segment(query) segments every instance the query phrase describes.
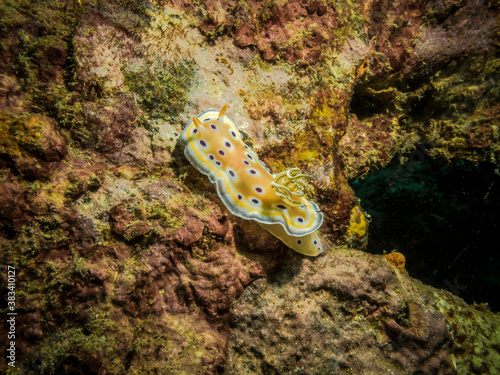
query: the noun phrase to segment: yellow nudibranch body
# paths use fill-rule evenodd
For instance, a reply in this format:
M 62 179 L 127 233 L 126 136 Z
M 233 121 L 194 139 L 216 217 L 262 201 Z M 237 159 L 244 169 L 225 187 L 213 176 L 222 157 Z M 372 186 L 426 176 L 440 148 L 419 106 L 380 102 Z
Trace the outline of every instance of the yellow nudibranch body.
M 255 220 L 289 247 L 302 254 L 315 256 L 322 252 L 322 245 L 317 231 L 323 222 L 323 215 L 316 204 L 306 199 L 304 190 L 308 190 L 303 175 L 295 168 L 279 174 L 272 174 L 251 148 L 244 143 L 236 123 L 225 115 L 227 104 L 221 110 L 209 109 L 196 116 L 183 130 L 180 141 L 184 148 L 184 153 L 189 162 L 201 172 L 209 177 L 210 181 L 216 185 L 217 192 L 222 201 L 231 213 L 248 220 Z

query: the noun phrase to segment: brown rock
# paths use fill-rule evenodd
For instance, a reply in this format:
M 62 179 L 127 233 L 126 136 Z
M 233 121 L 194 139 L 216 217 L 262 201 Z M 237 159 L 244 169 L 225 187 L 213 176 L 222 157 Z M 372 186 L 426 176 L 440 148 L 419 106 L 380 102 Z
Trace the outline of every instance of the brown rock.
M 175 230 L 174 238 L 183 245 L 187 246 L 201 239 L 203 234 L 204 224 L 196 219 L 191 217 L 185 216 L 187 220 L 186 224 L 179 228 Z
M 0 184 L 0 214 L 2 219 L 13 220 L 17 220 L 23 218 L 23 209 L 25 204 L 24 197 L 26 193 L 26 189 L 21 185 L 10 182 L 5 181 Z
M 254 32 L 250 25 L 244 24 L 242 24 L 237 30 L 237 32 L 235 36 L 235 44 L 239 47 L 244 47 L 257 44 L 257 41 L 254 36 Z
M 126 228 L 129 223 L 133 220 L 133 216 L 128 212 L 126 210 L 125 204 L 122 203 L 111 208 L 110 213 L 110 220 L 111 228 L 113 232 L 123 237 Z
M 151 229 L 151 225 L 145 222 L 138 222 L 128 225 L 123 232 L 123 236 L 127 239 L 130 240 L 135 239 L 144 235 L 150 232 L 152 228 Z
M 14 75 L 10 75 L 2 74 L 0 77 L 0 111 L 5 115 L 9 114 L 15 116 L 20 115 L 20 114 L 29 110 L 28 105 L 20 86 L 18 78 Z
M 11 135 L 17 142 L 21 149 L 33 155 L 46 161 L 59 161 L 67 154 L 67 147 L 65 139 L 59 133 L 54 121 L 48 117 L 36 115 L 24 117 L 12 123 L 9 130 Z
M 393 269 L 383 259 L 352 250 L 334 249 L 316 259 L 304 259 L 299 262 L 288 263 L 286 268 L 266 280 L 258 280 L 248 287 L 232 309 L 232 317 L 227 374 L 253 373 L 258 374 L 273 373 L 282 374 L 287 373 L 320 374 L 348 372 L 359 374 L 385 373 L 389 367 L 394 374 L 425 373 L 456 374 L 455 361 L 460 361 L 464 369 L 475 367 L 473 358 L 466 353 L 477 345 L 478 336 L 471 337 L 457 345 L 452 324 L 464 324 L 474 315 L 475 326 L 482 325 L 481 344 L 493 351 L 497 341 L 486 338 L 493 327 L 500 323 L 500 316 L 487 312 L 481 313 L 473 307 L 468 307 L 459 299 L 445 292 L 428 287 L 412 279 L 404 273 Z M 483 370 L 488 373 L 496 367 L 495 360 L 482 358 Z M 450 319 L 445 310 L 452 310 L 461 305 L 460 315 Z
M 112 153 L 120 150 L 131 141 L 135 122 L 142 113 L 131 96 L 127 94 L 121 94 L 116 96 L 105 99 L 102 103 L 88 102 L 84 103 L 84 109 L 87 114 L 86 119 L 86 126 L 89 136 L 85 143 L 86 146 L 104 153 Z

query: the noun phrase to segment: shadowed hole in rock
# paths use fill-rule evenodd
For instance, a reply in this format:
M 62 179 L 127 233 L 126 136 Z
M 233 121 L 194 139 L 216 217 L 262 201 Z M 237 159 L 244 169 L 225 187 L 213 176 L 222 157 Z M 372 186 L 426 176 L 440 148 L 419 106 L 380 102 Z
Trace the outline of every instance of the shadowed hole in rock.
M 500 311 L 500 298 L 498 294 L 500 260 L 493 253 L 498 246 L 497 237 L 500 227 L 497 217 L 500 209 L 500 177 L 494 173 L 494 165 L 487 163 L 476 164 L 460 161 L 448 165 L 431 160 L 428 155 L 422 160 L 402 165 L 393 164 L 362 179 L 353 181 L 351 185 L 363 207 L 371 217 L 367 251 L 378 254 L 397 250 L 406 257 L 406 268 L 409 274 L 437 288 L 446 289 L 459 296 L 469 303 L 488 303 L 493 311 Z

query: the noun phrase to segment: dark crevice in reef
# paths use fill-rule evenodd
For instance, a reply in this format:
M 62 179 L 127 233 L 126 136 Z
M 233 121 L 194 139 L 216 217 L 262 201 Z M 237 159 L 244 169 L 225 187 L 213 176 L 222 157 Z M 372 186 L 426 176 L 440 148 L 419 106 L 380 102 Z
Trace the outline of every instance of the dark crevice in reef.
M 403 165 L 393 164 L 364 178 L 353 182 L 352 186 L 363 207 L 371 216 L 368 251 L 379 254 L 396 250 L 404 254 L 406 258 L 406 268 L 409 274 L 432 286 L 448 290 L 464 299 L 468 303 L 488 303 L 492 311 L 500 311 L 499 278 L 500 261 L 497 255 L 500 222 L 497 217 L 500 207 L 500 176 L 495 173 L 495 166 L 487 163 L 476 164 L 460 161 L 448 164 L 436 162 L 426 155 L 421 158 L 416 158 Z
M 359 121 L 380 114 L 384 114 L 391 113 L 395 114 L 400 113 L 402 105 L 407 106 L 411 115 L 423 116 L 423 114 L 434 107 L 426 105 L 430 103 L 435 105 L 435 93 L 430 87 L 416 96 L 407 97 L 400 94 L 420 92 L 423 87 L 429 86 L 429 80 L 428 76 L 432 73 L 422 74 L 411 77 L 406 77 L 403 79 L 399 79 L 394 76 L 387 78 L 369 81 L 359 82 L 354 86 L 352 97 L 350 103 L 350 112 L 356 115 Z M 406 104 L 403 101 L 408 100 Z
M 380 113 L 386 113 L 389 107 L 390 100 L 388 101 L 386 96 L 380 95 L 373 95 L 374 89 L 372 85 L 364 84 L 359 84 L 355 86 L 352 98 L 350 104 L 350 111 L 356 115 L 361 120 L 365 118 L 373 116 Z

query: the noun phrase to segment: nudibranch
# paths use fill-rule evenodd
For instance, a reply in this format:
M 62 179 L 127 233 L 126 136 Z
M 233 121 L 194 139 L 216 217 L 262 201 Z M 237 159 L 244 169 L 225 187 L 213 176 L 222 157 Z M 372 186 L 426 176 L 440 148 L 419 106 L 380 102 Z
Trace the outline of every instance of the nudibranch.
M 215 184 L 219 197 L 232 214 L 248 220 L 254 220 L 295 251 L 310 256 L 315 256 L 323 251 L 318 231 L 323 222 L 323 216 L 316 203 L 305 199 L 309 186 L 304 179 L 309 176 L 300 173 L 299 169 L 295 168 L 276 174 L 272 174 L 253 149 L 244 143 L 236 123 L 225 114 L 227 109 L 227 103 L 221 110 L 209 109 L 197 115 L 184 129 L 179 139 L 184 148 L 184 153 L 189 162 L 201 172 L 209 177 L 210 181 Z

